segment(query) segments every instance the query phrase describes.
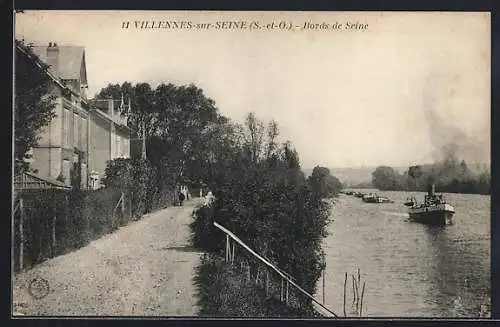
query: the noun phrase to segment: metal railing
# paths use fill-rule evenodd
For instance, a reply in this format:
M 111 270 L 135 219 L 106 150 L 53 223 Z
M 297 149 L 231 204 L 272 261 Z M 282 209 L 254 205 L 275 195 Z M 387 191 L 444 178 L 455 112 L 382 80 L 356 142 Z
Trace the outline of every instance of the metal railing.
M 234 243 L 231 247 L 230 238 L 240 245 L 251 254 L 260 261 L 273 270 L 282 278 L 282 285 L 285 280 L 287 284 L 287 287 L 289 283 L 299 291 L 334 317 L 338 317 L 338 315 L 319 301 L 312 295 L 305 290 L 300 286 L 294 282 L 290 274 L 288 274 L 264 258 L 253 250 L 230 231 L 221 225 L 214 221 L 214 226 L 226 234 L 226 261 L 234 261 Z M 288 286 L 287 288 L 287 299 L 288 297 Z

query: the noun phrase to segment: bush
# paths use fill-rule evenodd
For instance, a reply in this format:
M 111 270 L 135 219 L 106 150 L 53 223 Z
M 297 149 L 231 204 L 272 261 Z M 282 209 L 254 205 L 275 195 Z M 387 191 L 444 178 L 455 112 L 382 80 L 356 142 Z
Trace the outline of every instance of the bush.
M 172 192 L 167 189 L 159 187 L 157 182 L 158 180 L 156 171 L 151 165 L 149 161 L 140 157 L 135 157 L 131 159 L 118 158 L 108 162 L 105 172 L 105 177 L 103 181 L 106 187 L 112 187 L 120 189 L 130 194 L 132 200 L 133 214 L 134 218 L 139 218 L 144 214 L 163 207 L 167 205 Z

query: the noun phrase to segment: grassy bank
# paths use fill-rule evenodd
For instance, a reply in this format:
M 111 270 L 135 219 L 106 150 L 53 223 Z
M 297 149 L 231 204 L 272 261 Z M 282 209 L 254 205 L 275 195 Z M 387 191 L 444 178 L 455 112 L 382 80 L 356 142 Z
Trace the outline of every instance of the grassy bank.
M 197 271 L 196 283 L 198 290 L 199 304 L 201 308 L 200 315 L 214 317 L 248 317 L 283 318 L 306 318 L 323 317 L 312 308 L 297 307 L 297 301 L 295 292 L 293 298 L 288 305 L 280 299 L 280 290 L 276 289 L 275 284 L 267 283 L 268 287 L 266 292 L 266 277 L 256 280 L 255 275 L 249 275 L 241 261 L 235 261 L 232 265 L 216 254 L 211 254 L 204 257 Z

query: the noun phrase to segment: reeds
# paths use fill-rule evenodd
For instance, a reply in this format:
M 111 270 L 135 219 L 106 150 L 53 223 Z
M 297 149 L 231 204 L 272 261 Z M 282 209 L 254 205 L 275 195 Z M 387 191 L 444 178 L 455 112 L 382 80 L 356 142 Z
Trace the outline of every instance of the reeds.
M 359 267 L 356 275 L 351 273 L 352 281 L 352 293 L 353 297 L 352 300 L 352 311 L 356 316 L 360 317 L 362 316 L 363 302 L 365 291 L 366 282 L 365 281 L 361 284 L 361 275 Z M 344 317 L 347 317 L 346 310 L 346 296 L 348 273 L 347 275 L 347 271 L 345 274 L 343 292 L 343 311 Z M 361 291 L 360 290 L 360 284 L 361 286 Z

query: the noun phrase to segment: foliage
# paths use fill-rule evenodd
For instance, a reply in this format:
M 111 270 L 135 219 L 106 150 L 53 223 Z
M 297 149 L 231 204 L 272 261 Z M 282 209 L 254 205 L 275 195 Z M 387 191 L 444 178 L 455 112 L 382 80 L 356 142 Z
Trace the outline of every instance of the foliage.
M 158 180 L 160 179 L 157 172 L 151 165 L 148 160 L 140 157 L 134 158 L 117 158 L 108 162 L 105 172 L 105 177 L 102 181 L 106 187 L 112 187 L 120 189 L 130 195 L 132 200 L 133 216 L 138 218 L 144 214 L 163 206 L 166 204 L 165 193 L 168 190 L 158 187 Z
M 29 152 L 31 148 L 36 146 L 40 138 L 40 134 L 44 127 L 50 124 L 50 122 L 55 115 L 55 96 L 52 92 L 54 86 L 47 72 L 48 66 L 40 61 L 38 57 L 34 54 L 29 46 L 25 45 L 23 41 L 15 40 L 15 74 L 14 78 L 15 94 L 14 109 L 15 121 L 15 125 L 14 129 L 15 133 L 14 147 L 15 167 L 16 173 L 29 168 L 29 164 L 26 162 L 31 156 Z
M 372 173 L 374 186 L 381 190 L 427 191 L 428 185 L 435 183 L 437 192 L 481 194 L 491 194 L 491 175 L 488 171 L 484 171 L 478 174 L 474 174 L 468 167 L 464 160 L 460 161 L 455 158 L 449 158 L 443 162 L 430 165 L 410 166 L 407 172 L 400 174 L 390 167 L 379 167 Z
M 403 186 L 402 185 L 403 181 L 401 175 L 391 167 L 385 166 L 378 166 L 372 174 L 372 183 L 377 189 L 382 190 L 402 190 Z
M 336 177 L 332 176 L 328 168 L 317 166 L 313 169 L 312 175 L 308 178 L 308 182 L 313 192 L 317 193 L 320 197 L 332 197 L 338 194 L 342 188 L 342 184 Z
M 207 173 L 210 154 L 205 150 L 214 135 L 214 126 L 226 120 L 218 114 L 214 101 L 206 97 L 202 90 L 193 85 L 183 86 L 178 86 L 171 84 L 161 84 L 154 88 L 146 83 L 134 84 L 126 82 L 121 85 L 117 84 L 110 84 L 98 93 L 95 99 L 106 99 L 110 97 L 118 99 L 123 95 L 127 102 L 130 98 L 131 109 L 128 115 L 128 125 L 146 138 L 146 152 L 151 164 L 160 176 L 159 180 L 166 185 L 157 185 L 160 189 L 174 187 L 181 179 L 196 180 Z

